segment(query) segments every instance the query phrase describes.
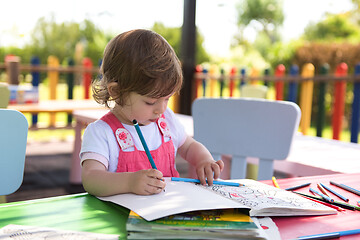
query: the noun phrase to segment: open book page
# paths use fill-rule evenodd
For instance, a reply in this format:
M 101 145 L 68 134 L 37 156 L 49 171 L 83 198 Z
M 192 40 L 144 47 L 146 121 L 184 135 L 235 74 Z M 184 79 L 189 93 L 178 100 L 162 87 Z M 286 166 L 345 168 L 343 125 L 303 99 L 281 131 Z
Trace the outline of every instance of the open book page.
M 336 214 L 335 210 L 296 195 L 296 194 L 272 187 L 262 183 L 252 180 L 238 180 L 237 182 L 245 184 L 245 186 L 237 187 L 232 187 L 221 185 L 216 185 L 209 187 L 201 186 L 201 185 L 188 182 L 175 182 L 170 180 L 170 178 L 165 178 L 166 184 L 165 192 L 153 195 L 146 196 L 131 194 L 122 194 L 106 197 L 99 197 L 99 199 L 112 202 L 132 210 L 148 221 L 154 220 L 163 217 L 180 213 L 201 210 L 239 208 L 251 209 L 250 216 L 278 216 L 301 215 L 313 215 Z
M 249 214 L 252 216 L 281 216 L 304 215 L 312 215 L 337 214 L 336 210 L 330 208 L 310 200 L 306 199 L 291 192 L 273 187 L 257 181 L 249 179 L 235 180 L 234 182 L 244 183 L 245 187 L 234 187 L 221 185 L 205 186 L 200 186 L 227 198 L 235 201 L 251 209 Z
M 148 221 L 154 220 L 159 218 L 184 212 L 200 210 L 218 209 L 239 208 L 243 207 L 239 203 L 207 190 L 193 183 L 185 182 L 175 182 L 170 180 L 170 178 L 165 178 L 166 184 L 165 191 L 154 195 L 146 196 L 131 194 L 122 194 L 106 197 L 99 197 L 99 199 L 112 202 L 132 210 Z

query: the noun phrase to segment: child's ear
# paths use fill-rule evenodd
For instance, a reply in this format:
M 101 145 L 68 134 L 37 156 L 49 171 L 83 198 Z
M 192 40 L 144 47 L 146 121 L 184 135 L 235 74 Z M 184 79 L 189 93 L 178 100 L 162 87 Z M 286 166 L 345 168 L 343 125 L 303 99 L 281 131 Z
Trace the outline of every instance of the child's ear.
M 109 93 L 112 98 L 115 98 L 117 95 L 116 88 L 117 90 L 117 84 L 116 82 L 112 82 L 108 84 L 107 83 L 107 88 Z

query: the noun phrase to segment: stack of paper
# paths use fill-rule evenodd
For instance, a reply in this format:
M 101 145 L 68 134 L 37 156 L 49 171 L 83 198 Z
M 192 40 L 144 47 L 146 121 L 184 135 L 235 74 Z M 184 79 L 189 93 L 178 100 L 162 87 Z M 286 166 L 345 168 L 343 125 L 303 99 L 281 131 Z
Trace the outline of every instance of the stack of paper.
M 151 221 L 147 221 L 132 211 L 130 212 L 126 227 L 128 234 L 128 239 L 257 239 L 266 239 L 266 235 L 262 229 L 256 225 L 248 215 L 248 213 L 243 213 L 238 209 L 227 209 L 225 210 L 220 209 L 216 210 L 211 210 L 197 211 L 173 215 Z

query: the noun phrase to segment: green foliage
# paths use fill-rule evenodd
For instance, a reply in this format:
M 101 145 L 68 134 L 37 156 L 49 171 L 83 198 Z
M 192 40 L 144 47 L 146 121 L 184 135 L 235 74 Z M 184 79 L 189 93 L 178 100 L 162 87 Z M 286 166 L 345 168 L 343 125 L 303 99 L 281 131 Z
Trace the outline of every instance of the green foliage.
M 53 17 L 49 21 L 43 17 L 38 20 L 36 25 L 32 32 L 30 42 L 22 48 L 14 47 L 1 48 L 0 52 L 0 56 L 3 60 L 5 55 L 9 54 L 13 54 L 21 57 L 21 63 L 29 63 L 32 56 L 38 56 L 41 60 L 42 64 L 46 64 L 48 56 L 55 55 L 61 63 L 68 58 L 77 58 L 75 54 L 88 57 L 92 59 L 94 65 L 97 65 L 102 56 L 103 50 L 110 38 L 107 36 L 89 20 L 85 20 L 81 23 L 71 22 L 57 23 Z M 76 53 L 76 49 L 80 49 L 81 53 Z M 81 48 L 77 47 L 81 44 Z
M 237 23 L 240 29 L 244 29 L 244 28 L 249 26 L 252 21 L 256 21 L 258 23 L 262 25 L 262 29 L 257 29 L 257 33 L 261 32 L 267 35 L 271 42 L 275 42 L 279 40 L 279 36 L 277 33 L 277 29 L 282 25 L 284 20 L 284 16 L 282 6 L 282 0 L 241 0 L 237 7 L 238 17 Z
M 174 49 L 178 57 L 181 57 L 181 27 L 166 27 L 163 23 L 159 23 L 157 22 L 153 24 L 152 30 L 158 33 L 164 37 Z M 209 61 L 210 58 L 208 54 L 202 45 L 204 41 L 204 39 L 202 35 L 198 32 L 197 31 L 196 40 L 196 64 L 198 64 Z
M 270 64 L 273 69 L 275 69 L 279 64 L 283 64 L 288 70 L 294 63 L 294 58 L 296 51 L 299 47 L 303 45 L 303 41 L 299 40 L 294 40 L 287 43 L 282 42 L 278 42 L 274 44 L 268 49 L 267 56 L 267 60 Z
M 348 40 L 346 41 L 358 42 L 360 35 L 360 28 L 356 25 L 352 23 L 346 15 L 342 14 L 336 15 L 328 15 L 326 19 L 320 22 L 314 24 L 309 24 L 306 28 L 303 36 L 305 40 L 312 41 L 324 41 L 328 42 L 341 41 Z

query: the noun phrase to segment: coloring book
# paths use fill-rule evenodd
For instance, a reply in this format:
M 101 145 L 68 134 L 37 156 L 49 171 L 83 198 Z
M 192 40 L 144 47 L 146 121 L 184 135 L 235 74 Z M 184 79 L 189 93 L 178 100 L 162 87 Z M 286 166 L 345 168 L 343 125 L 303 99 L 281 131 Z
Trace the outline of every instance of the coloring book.
M 155 195 L 145 196 L 133 194 L 122 194 L 106 197 L 98 197 L 104 201 L 109 201 L 118 204 L 135 212 L 143 218 L 150 221 L 167 216 L 186 212 L 202 210 L 238 208 L 249 209 L 249 216 L 282 216 L 305 215 L 318 215 L 337 214 L 336 210 L 302 197 L 294 193 L 273 187 L 257 181 L 248 179 L 232 180 L 230 182 L 237 182 L 246 186 L 235 187 L 222 185 L 204 186 L 195 183 L 171 181 L 171 178 L 165 178 L 166 184 L 165 191 Z

